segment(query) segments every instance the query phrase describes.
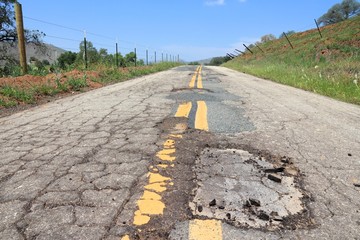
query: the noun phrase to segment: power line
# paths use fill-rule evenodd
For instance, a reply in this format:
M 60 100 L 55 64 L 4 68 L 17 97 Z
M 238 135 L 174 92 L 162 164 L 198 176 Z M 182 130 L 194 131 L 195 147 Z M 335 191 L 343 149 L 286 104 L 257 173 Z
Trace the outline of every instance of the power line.
M 111 40 L 118 42 L 121 42 L 129 44 L 140 47 L 139 49 L 143 48 L 149 50 L 156 51 L 156 50 L 157 49 L 151 47 L 136 43 L 114 38 L 104 35 L 96 33 L 90 32 L 85 32 L 89 35 L 95 36 L 106 39 Z M 50 22 L 38 19 L 31 17 L 24 16 L 25 19 L 27 19 L 38 22 L 46 24 L 65 29 L 72 30 L 72 31 L 84 33 L 84 30 L 79 29 L 62 25 L 60 24 Z M 45 37 L 53 38 L 58 39 L 69 41 L 77 42 L 78 43 L 82 41 L 73 39 L 49 35 L 45 35 Z M 114 47 L 107 44 L 98 43 L 92 42 L 95 44 L 104 46 L 109 47 Z M 168 53 L 169 54 L 168 52 L 163 50 L 164 49 L 158 49 L 157 52 L 163 52 L 164 54 Z M 121 49 L 134 50 L 131 48 L 123 48 Z
M 66 38 L 49 35 L 44 36 L 46 37 L 58 39 L 69 41 L 75 42 L 79 42 L 78 43 L 82 41 L 80 40 L 78 40 Z
M 24 16 L 25 19 L 27 19 L 43 23 L 50 25 L 56 26 L 62 28 L 70 30 L 79 32 L 83 32 L 83 30 L 78 29 L 70 27 L 65 26 L 58 24 L 52 23 L 45 21 L 29 17 Z

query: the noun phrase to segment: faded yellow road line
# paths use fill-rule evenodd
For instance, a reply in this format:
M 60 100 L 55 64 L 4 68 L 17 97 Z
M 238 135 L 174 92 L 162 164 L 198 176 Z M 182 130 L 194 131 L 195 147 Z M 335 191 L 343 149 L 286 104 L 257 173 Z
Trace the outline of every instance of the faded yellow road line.
M 191 102 L 187 102 L 187 103 L 180 104 L 177 111 L 175 115 L 175 117 L 184 117 L 188 118 L 189 115 L 192 107 L 192 103 Z
M 198 70 L 197 71 L 197 87 L 198 89 L 202 89 L 203 88 L 202 77 L 201 72 L 202 74 L 202 66 L 199 66 Z
M 202 89 L 203 87 L 202 79 L 201 72 L 199 72 L 198 77 L 197 87 L 198 89 Z
M 160 168 L 166 168 L 170 166 L 173 167 L 172 161 L 175 161 L 176 157 L 171 155 L 176 153 L 175 144 L 175 140 L 170 138 L 177 138 L 177 135 L 173 135 L 163 143 L 163 149 L 158 152 L 156 156 L 163 162 L 155 166 L 151 166 L 148 175 L 148 184 L 144 188 L 144 192 L 141 198 L 137 202 L 138 210 L 135 212 L 134 217 L 133 224 L 137 226 L 141 226 L 146 224 L 150 221 L 152 216 L 159 215 L 163 215 L 164 210 L 166 207 L 162 200 L 161 193 L 167 190 L 168 187 L 173 185 L 171 177 L 165 177 L 158 173 Z
M 130 239 L 129 235 L 126 235 L 122 237 L 121 240 L 130 240 Z
M 189 88 L 194 88 L 195 86 L 196 79 L 198 75 L 199 69 L 200 71 L 200 66 L 198 67 L 197 68 L 194 74 L 193 75 L 191 80 L 189 84 Z
M 197 129 L 207 131 L 209 130 L 208 122 L 207 117 L 207 106 L 205 102 L 206 101 L 197 101 L 197 110 L 195 118 L 195 129 Z
M 198 220 L 196 219 L 189 222 L 189 240 L 222 240 L 222 228 L 221 221 L 215 220 Z

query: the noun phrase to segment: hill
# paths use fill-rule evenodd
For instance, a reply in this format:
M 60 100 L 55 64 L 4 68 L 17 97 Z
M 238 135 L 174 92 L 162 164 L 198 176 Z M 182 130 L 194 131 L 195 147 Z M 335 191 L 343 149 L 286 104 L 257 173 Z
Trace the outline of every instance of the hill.
M 288 37 L 294 48 L 293 50 L 285 38 L 281 38 L 258 45 L 263 51 L 256 47 L 251 49 L 253 54 L 248 51 L 236 58 L 222 65 L 223 66 L 264 78 L 331 97 L 351 103 L 360 104 L 360 16 L 338 23 L 326 26 L 321 28 L 322 38 L 320 36 L 317 29 L 313 29 L 308 31 L 294 34 Z
M 40 46 L 32 43 L 26 45 L 26 52 L 27 62 L 31 61 L 30 60 L 30 57 L 34 57 L 41 61 L 44 60 L 48 60 L 50 63 L 54 63 L 59 56 L 63 53 L 67 51 L 65 50 L 57 47 L 50 44 L 44 44 Z M 7 43 L 1 43 L 0 41 L 0 48 L 6 47 L 6 54 L 13 57 L 18 60 L 19 58 L 18 49 L 16 44 L 14 45 L 13 46 Z M 5 63 L 6 62 L 0 61 L 0 66 L 4 65 Z

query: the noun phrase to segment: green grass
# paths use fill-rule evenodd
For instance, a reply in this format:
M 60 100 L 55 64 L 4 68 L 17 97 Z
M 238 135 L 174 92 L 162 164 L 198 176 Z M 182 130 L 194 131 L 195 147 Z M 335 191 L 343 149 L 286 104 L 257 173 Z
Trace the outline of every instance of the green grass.
M 11 99 L 15 99 L 15 100 L 30 104 L 34 102 L 34 94 L 30 91 L 23 90 L 8 86 L 4 86 L 0 88 L 0 94 Z
M 0 100 L 0 106 L 2 106 L 6 108 L 9 108 L 17 105 L 18 104 L 14 101 L 8 101 L 1 99 Z
M 35 86 L 34 89 L 34 93 L 37 95 L 51 96 L 56 95 L 59 91 L 58 89 L 50 85 L 45 84 L 43 85 Z
M 254 54 L 247 53 L 224 64 L 223 66 L 270 80 L 327 96 L 343 101 L 356 104 L 360 104 L 360 30 L 360 16 L 349 20 L 322 28 L 323 38 L 321 39 L 316 29 L 301 33 L 294 34 L 290 36 L 290 40 L 294 46 L 292 50 L 285 39 L 280 39 L 262 44 L 260 47 L 265 51 L 265 55 L 257 48 L 252 49 Z
M 81 79 L 71 78 L 67 81 L 67 83 L 73 91 L 80 91 L 84 88 L 88 86 L 88 84 L 86 78 Z

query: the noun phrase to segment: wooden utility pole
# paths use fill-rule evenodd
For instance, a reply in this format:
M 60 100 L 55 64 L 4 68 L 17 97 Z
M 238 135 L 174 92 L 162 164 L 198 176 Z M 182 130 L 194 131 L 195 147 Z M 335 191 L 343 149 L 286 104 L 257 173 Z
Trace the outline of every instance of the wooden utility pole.
M 16 1 L 14 5 L 15 9 L 16 25 L 17 29 L 18 41 L 19 57 L 20 63 L 22 70 L 22 74 L 26 74 L 27 72 L 26 50 L 25 44 L 24 29 L 23 21 L 22 8 L 21 4 L 17 2 Z

